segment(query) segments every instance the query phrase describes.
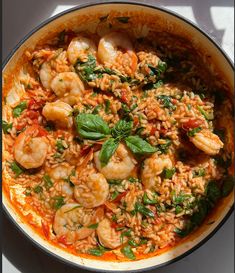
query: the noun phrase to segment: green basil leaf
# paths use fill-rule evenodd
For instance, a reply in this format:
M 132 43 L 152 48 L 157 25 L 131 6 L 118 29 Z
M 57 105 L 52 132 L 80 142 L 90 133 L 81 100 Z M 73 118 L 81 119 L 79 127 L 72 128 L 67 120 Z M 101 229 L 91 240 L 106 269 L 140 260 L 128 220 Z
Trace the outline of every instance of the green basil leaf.
M 120 143 L 116 140 L 112 138 L 106 140 L 102 146 L 101 150 L 99 154 L 99 158 L 102 167 L 106 165 L 108 165 L 107 164 L 109 160 L 115 152 L 119 144 Z
M 133 127 L 133 123 L 132 121 L 120 120 L 119 120 L 112 129 L 111 132 L 112 136 L 115 138 L 119 138 L 119 139 L 127 137 L 130 135 L 132 127 Z
M 234 177 L 232 176 L 227 176 L 223 181 L 221 192 L 222 196 L 224 197 L 228 196 L 231 191 L 233 190 L 234 184 Z
M 78 114 L 75 119 L 78 134 L 79 134 L 81 138 L 95 140 L 101 139 L 106 137 L 110 132 L 109 128 L 107 124 L 100 116 L 91 114 Z
M 157 149 L 149 144 L 149 143 L 138 136 L 130 136 L 126 138 L 125 137 L 125 141 L 128 148 L 136 155 L 149 155 L 157 151 Z
M 7 121 L 2 120 L 2 129 L 4 133 L 10 133 L 8 132 L 12 129 L 12 125 L 14 124 L 10 123 L 5 122 Z
M 133 247 L 136 247 L 140 245 L 134 241 L 136 240 L 133 239 L 130 239 L 128 242 L 129 245 Z
M 27 108 L 27 102 L 23 101 L 24 102 L 20 102 L 13 110 L 13 116 L 15 117 L 19 117 L 23 111 Z
M 164 154 L 166 154 L 168 152 L 168 148 L 169 149 L 172 142 L 170 139 L 165 139 L 166 143 L 164 144 L 160 144 L 157 146 L 157 150 Z
M 136 259 L 136 257 L 133 252 L 131 247 L 129 246 L 131 245 L 126 245 L 128 246 L 124 246 L 121 250 L 122 253 L 128 258 L 132 260 Z

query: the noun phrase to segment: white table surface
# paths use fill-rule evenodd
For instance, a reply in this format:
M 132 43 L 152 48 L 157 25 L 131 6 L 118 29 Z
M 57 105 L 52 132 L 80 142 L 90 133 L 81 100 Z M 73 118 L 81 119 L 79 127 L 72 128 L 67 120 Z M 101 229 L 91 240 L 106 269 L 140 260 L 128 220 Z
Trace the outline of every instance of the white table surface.
M 233 0 L 205 0 L 201 1 L 197 0 L 153 0 L 141 2 L 153 3 L 157 3 L 184 16 L 197 24 L 210 34 L 224 49 L 231 59 L 234 60 L 234 4 Z M 3 0 L 3 61 L 11 50 L 30 30 L 49 17 L 80 3 L 88 3 L 91 1 L 67 0 Z M 234 213 L 218 232 L 207 242 L 201 247 L 193 253 L 179 261 L 166 267 L 149 271 L 149 273 L 227 273 L 234 273 Z M 76 273 L 84 273 L 89 271 L 80 270 L 72 268 L 48 256 L 30 243 L 26 238 L 21 235 L 7 218 L 3 214 L 3 273 Z

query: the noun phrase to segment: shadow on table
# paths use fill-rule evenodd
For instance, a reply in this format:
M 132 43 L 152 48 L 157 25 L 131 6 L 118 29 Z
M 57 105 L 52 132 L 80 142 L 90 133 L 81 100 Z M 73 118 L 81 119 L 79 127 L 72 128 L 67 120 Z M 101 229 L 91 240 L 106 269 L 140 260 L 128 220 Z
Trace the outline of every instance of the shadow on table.
M 16 229 L 4 213 L 2 225 L 3 229 L 2 244 L 2 251 L 4 255 L 20 272 L 25 273 L 72 273 L 87 273 L 91 272 L 83 269 L 79 270 L 64 264 L 58 260 L 52 257 L 41 251 L 36 247 L 24 236 Z

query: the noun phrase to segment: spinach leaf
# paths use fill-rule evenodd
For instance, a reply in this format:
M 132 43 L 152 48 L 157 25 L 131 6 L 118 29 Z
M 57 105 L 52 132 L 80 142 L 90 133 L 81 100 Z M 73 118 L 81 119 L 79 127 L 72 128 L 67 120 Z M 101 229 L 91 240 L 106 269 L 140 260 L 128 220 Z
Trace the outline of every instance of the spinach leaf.
M 210 201 L 214 204 L 218 201 L 221 196 L 220 188 L 219 187 L 217 183 L 212 181 L 210 182 L 209 182 L 206 188 L 206 195 L 209 200 Z
M 94 248 L 88 250 L 88 253 L 94 256 L 101 256 L 109 249 L 107 249 L 101 245 L 99 243 L 98 247 Z
M 92 224 L 88 226 L 88 228 L 93 229 L 97 229 L 98 225 L 98 223 L 94 223 L 96 224 Z
M 200 127 L 196 127 L 196 128 L 189 130 L 187 133 L 188 136 L 191 137 L 196 136 L 194 135 L 202 130 L 202 128 Z
M 105 113 L 109 113 L 110 109 L 110 100 L 106 99 L 108 100 L 105 100 Z
M 111 131 L 111 135 L 115 138 L 121 139 L 129 136 L 131 132 L 132 126 L 133 128 L 133 123 L 132 121 L 120 120 L 119 120 L 112 129 Z
M 60 196 L 55 196 L 57 197 L 53 197 L 54 202 L 53 207 L 56 209 L 58 209 L 62 207 L 65 203 L 64 201 L 64 197 Z
M 202 169 L 195 170 L 193 173 L 193 177 L 200 177 L 205 176 L 205 169 L 201 168 Z
M 125 137 L 125 141 L 128 148 L 136 155 L 140 156 L 145 155 L 149 155 L 157 151 L 157 149 L 149 144 L 149 143 L 138 136 L 130 136 L 126 138 Z
M 23 111 L 27 108 L 27 102 L 23 101 L 24 102 L 20 102 L 13 110 L 13 117 L 19 117 Z
M 13 123 L 7 123 L 6 121 L 2 120 L 2 129 L 4 133 L 9 133 L 9 132 L 12 128 Z
M 176 107 L 172 102 L 172 98 L 170 96 L 164 95 L 160 95 L 156 97 L 158 98 L 156 99 L 160 99 L 163 104 L 164 107 L 167 108 L 171 110 L 175 110 L 176 108 Z
M 170 139 L 165 139 L 166 143 L 164 144 L 158 144 L 157 146 L 157 150 L 164 154 L 166 154 L 167 153 L 170 146 L 172 142 Z
M 17 178 L 22 172 L 23 174 L 23 169 L 20 167 L 19 166 L 15 161 L 11 163 L 10 166 L 11 170 L 15 173 L 15 178 Z
M 221 192 L 222 197 L 224 197 L 228 196 L 231 191 L 233 190 L 234 184 L 234 177 L 232 176 L 228 176 L 224 178 L 223 181 L 222 185 Z
M 131 17 L 116 17 L 116 19 L 120 22 L 125 24 L 128 23 L 128 22 L 130 18 Z
M 128 258 L 132 260 L 136 259 L 136 258 L 133 252 L 131 247 L 129 246 L 131 245 L 128 245 L 124 246 L 121 250 L 121 252 Z
M 135 207 L 135 212 L 138 212 L 147 217 L 154 218 L 155 215 L 154 215 L 153 211 L 152 211 L 146 207 L 142 204 L 138 202 L 136 202 Z
M 210 208 L 210 206 L 207 200 L 203 198 L 199 200 L 198 205 L 198 210 L 195 212 L 194 213 L 191 218 L 191 222 L 193 227 L 198 226 L 202 223 L 206 216 L 209 212 Z
M 133 177 L 129 177 L 128 180 L 129 182 L 134 183 L 140 182 L 141 181 L 137 178 Z
M 157 89 L 158 88 L 164 84 L 162 80 L 159 80 L 155 83 L 148 83 L 142 87 L 143 92 L 144 91 L 146 90 Z
M 109 128 L 107 124 L 100 116 L 91 114 L 78 114 L 75 119 L 77 130 L 78 133 L 81 138 L 95 140 L 101 139 L 106 137 L 110 132 Z
M 46 173 L 43 177 L 44 183 L 44 185 L 46 189 L 50 189 L 53 185 L 53 183 L 49 175 L 47 174 Z
M 206 120 L 213 120 L 214 118 L 213 112 L 207 112 L 201 107 L 199 106 L 197 107 L 200 113 L 204 116 Z
M 131 229 L 127 229 L 129 230 L 124 231 L 121 233 L 120 242 L 123 243 L 123 237 L 131 237 Z
M 170 169 L 166 168 L 163 170 L 163 177 L 167 179 L 171 179 L 176 171 L 176 169 L 174 168 Z
M 95 73 L 96 61 L 95 57 L 89 54 L 88 56 L 88 60 L 86 62 L 82 62 L 79 58 L 74 66 L 76 71 L 83 80 L 88 82 L 96 79 L 97 77 L 97 75 Z
M 57 149 L 58 152 L 63 153 L 63 152 L 66 148 L 64 146 L 62 140 L 63 142 L 63 139 L 59 139 L 61 138 L 57 139 L 56 145 Z
M 111 180 L 107 180 L 107 182 L 111 185 L 120 185 L 122 181 L 121 179 L 113 179 Z
M 102 167 L 106 165 L 108 165 L 107 164 L 109 160 L 115 152 L 119 144 L 119 142 L 113 138 L 109 138 L 111 139 L 106 140 L 102 146 L 101 150 L 99 154 L 99 158 Z
M 37 194 L 42 192 L 43 190 L 43 188 L 42 187 L 38 185 L 39 186 L 35 186 L 33 190 L 36 194 L 37 192 Z
M 128 242 L 129 245 L 133 247 L 136 247 L 140 245 L 137 243 L 136 242 L 134 239 L 130 239 Z
M 110 200 L 113 201 L 118 197 L 120 193 L 118 191 L 114 191 L 111 195 Z
M 146 191 L 143 196 L 143 203 L 147 205 L 150 204 L 157 204 L 158 203 L 156 199 L 151 199 L 148 197 Z

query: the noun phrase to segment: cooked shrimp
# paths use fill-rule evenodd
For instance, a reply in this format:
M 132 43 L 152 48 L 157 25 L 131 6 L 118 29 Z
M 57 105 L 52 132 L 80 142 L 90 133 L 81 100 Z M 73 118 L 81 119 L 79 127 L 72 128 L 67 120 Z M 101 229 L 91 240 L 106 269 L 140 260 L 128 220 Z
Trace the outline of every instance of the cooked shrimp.
M 207 154 L 209 155 L 213 155 L 218 154 L 221 148 L 223 148 L 223 143 L 218 136 L 207 129 L 203 129 L 192 137 L 190 137 L 190 141 L 199 149 L 203 151 Z
M 101 213 L 100 208 L 96 210 L 86 210 L 76 203 L 64 204 L 60 209 L 57 210 L 54 220 L 53 228 L 58 238 L 62 238 L 67 244 L 71 244 L 77 241 L 85 238 L 91 235 L 95 230 L 87 227 L 90 225 L 96 223 L 102 220 L 103 216 L 103 213 Z
M 169 169 L 173 167 L 173 164 L 171 160 L 168 155 L 159 155 L 156 153 L 149 158 L 144 161 L 144 165 L 141 176 L 143 185 L 146 187 L 144 188 L 150 189 L 154 187 L 155 185 L 155 179 L 156 181 L 158 175 L 161 174 L 165 167 Z
M 101 163 L 99 159 L 99 151 L 94 154 L 94 159 L 96 166 L 96 167 L 106 178 L 107 179 L 124 179 L 128 177 L 131 173 L 135 166 L 136 162 L 133 157 L 127 149 L 123 144 L 119 144 L 118 148 L 114 154 L 110 159 L 107 165 L 103 167 L 102 168 Z
M 84 54 L 86 57 L 90 52 L 90 54 L 95 55 L 97 50 L 97 48 L 93 41 L 87 38 L 80 36 L 73 39 L 72 40 L 69 45 L 67 51 L 67 55 L 69 60 L 71 64 L 75 64 L 78 58 L 83 58 Z
M 99 224 L 97 229 L 97 233 L 99 240 L 100 243 L 105 247 L 112 249 L 114 249 L 120 246 L 127 241 L 127 238 L 125 237 L 124 236 L 122 241 L 121 238 L 121 231 L 116 231 L 115 228 L 112 228 L 110 220 L 109 220 L 106 218 L 104 218 Z
M 51 83 L 51 88 L 58 97 L 65 102 L 71 105 L 73 105 L 78 101 L 81 96 L 83 91 L 84 91 L 84 86 L 82 82 L 76 73 L 72 72 L 62 72 L 64 73 L 60 73 L 55 76 Z
M 36 168 L 42 166 L 46 158 L 48 147 L 48 142 L 45 136 L 38 136 L 40 133 L 40 126 L 36 125 L 33 125 L 21 133 L 20 133 L 16 139 L 14 146 L 14 156 L 16 161 L 22 166 L 27 169 Z
M 121 62 L 127 66 L 129 66 L 132 72 L 133 73 L 134 73 L 137 67 L 137 57 L 133 50 L 133 46 L 130 40 L 125 34 L 118 32 L 112 32 L 101 38 L 101 39 L 98 46 L 98 56 L 100 60 L 104 63 L 114 63 L 118 56 L 120 57 Z
M 57 74 L 56 71 L 52 70 L 50 63 L 51 62 L 46 62 L 44 63 L 43 63 L 39 72 L 39 74 L 40 80 L 42 84 L 46 89 L 50 89 L 51 87 L 51 83 L 53 79 L 56 75 Z
M 60 165 L 50 169 L 48 172 L 48 174 L 53 181 L 57 181 L 59 182 L 58 184 L 60 187 L 61 193 L 67 196 L 71 197 L 73 194 L 73 189 L 70 185 L 69 183 L 64 181 L 70 175 L 72 170 L 72 166 L 62 165 Z
M 71 128 L 73 124 L 73 120 L 71 115 L 73 110 L 73 108 L 68 104 L 64 102 L 60 101 L 56 101 L 51 103 L 46 103 L 46 104 L 43 108 L 42 113 L 45 118 L 50 121 L 54 121 L 59 127 L 66 128 Z
M 74 196 L 77 201 L 84 207 L 89 208 L 93 208 L 102 205 L 106 200 L 108 196 L 109 192 L 109 186 L 103 174 L 99 173 L 94 173 L 92 174 L 88 175 L 86 183 L 82 183 L 74 187 Z

